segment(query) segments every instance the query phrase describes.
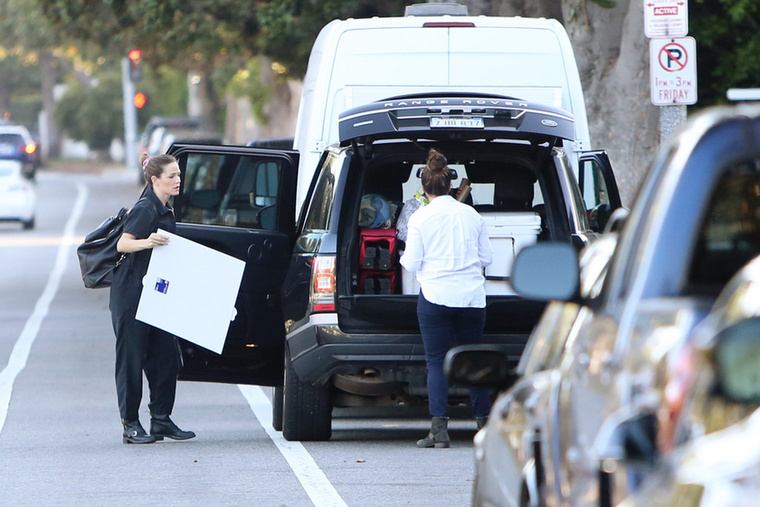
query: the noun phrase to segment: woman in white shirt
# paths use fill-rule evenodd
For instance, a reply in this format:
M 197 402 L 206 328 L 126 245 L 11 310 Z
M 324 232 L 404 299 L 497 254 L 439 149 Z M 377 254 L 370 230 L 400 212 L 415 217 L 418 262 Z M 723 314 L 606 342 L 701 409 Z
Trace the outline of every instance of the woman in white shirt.
M 417 314 L 426 355 L 429 408 L 432 420 L 430 434 L 416 443 L 418 447 L 448 448 L 451 442 L 447 431 L 448 417 L 448 383 L 443 370 L 443 361 L 448 350 L 455 345 L 477 343 L 481 338 L 485 321 L 486 300 L 483 269 L 493 261 L 493 253 L 483 218 L 469 205 L 459 202 L 450 196 L 451 176 L 445 156 L 433 148 L 428 155 L 427 164 L 422 173 L 422 187 L 431 204 L 417 210 L 409 219 L 405 251 L 400 261 L 404 268 L 415 274 L 421 288 L 418 301 Z M 474 415 L 480 428 L 484 424 L 491 407 L 489 392 L 484 389 L 470 389 Z

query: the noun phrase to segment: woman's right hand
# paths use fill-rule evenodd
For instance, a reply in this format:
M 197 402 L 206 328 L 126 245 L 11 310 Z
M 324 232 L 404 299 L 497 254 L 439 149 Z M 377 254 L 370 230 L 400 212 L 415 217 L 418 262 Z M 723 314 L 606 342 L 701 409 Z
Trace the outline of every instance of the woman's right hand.
M 146 239 L 147 243 L 147 248 L 153 248 L 157 246 L 164 246 L 169 243 L 169 239 L 167 236 L 157 233 L 153 233 Z
M 137 239 L 133 234 L 127 233 L 123 233 L 117 244 L 117 251 L 121 253 L 131 253 L 168 244 L 169 238 L 163 234 L 153 233 L 147 238 L 143 239 Z

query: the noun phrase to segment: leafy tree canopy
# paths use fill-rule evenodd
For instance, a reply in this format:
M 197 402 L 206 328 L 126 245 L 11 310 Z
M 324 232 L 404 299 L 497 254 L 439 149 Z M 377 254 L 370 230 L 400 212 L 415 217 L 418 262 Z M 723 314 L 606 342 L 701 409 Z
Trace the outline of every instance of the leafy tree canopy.
M 332 19 L 358 14 L 364 15 L 380 13 L 376 8 L 363 6 L 360 0 L 323 0 L 319 1 L 289 0 L 36 0 L 41 7 L 41 11 L 58 32 L 70 38 L 94 43 L 98 47 L 107 48 L 115 54 L 124 54 L 132 47 L 139 47 L 143 52 L 143 58 L 154 66 L 167 63 L 189 71 L 204 62 L 238 56 L 246 58 L 256 54 L 264 54 L 274 59 L 294 78 L 303 75 L 312 43 L 321 27 Z M 397 0 L 381 2 L 397 15 L 403 3 Z
M 689 32 L 697 41 L 699 101 L 701 105 L 726 102 L 725 94 L 728 88 L 760 88 L 760 0 L 692 0 L 689 5 Z

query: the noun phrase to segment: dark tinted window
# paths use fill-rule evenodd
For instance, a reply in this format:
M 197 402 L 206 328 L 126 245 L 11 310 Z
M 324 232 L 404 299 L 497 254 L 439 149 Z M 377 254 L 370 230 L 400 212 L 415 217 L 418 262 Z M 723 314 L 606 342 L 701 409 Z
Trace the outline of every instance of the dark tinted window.
M 281 164 L 277 161 L 260 159 L 254 156 L 248 156 L 194 153 L 188 156 L 186 160 L 179 219 L 184 222 L 221 225 L 245 228 L 274 230 L 276 225 L 278 194 L 281 171 Z
M 745 264 L 760 253 L 760 161 L 752 160 L 731 166 L 719 182 L 714 193 L 702 224 L 691 270 L 690 283 L 694 289 L 718 290 Z
M 327 157 L 321 168 L 315 188 L 310 200 L 310 205 L 304 225 L 305 230 L 310 231 L 327 230 L 332 210 L 333 197 L 338 167 L 340 159 L 335 155 L 331 153 Z

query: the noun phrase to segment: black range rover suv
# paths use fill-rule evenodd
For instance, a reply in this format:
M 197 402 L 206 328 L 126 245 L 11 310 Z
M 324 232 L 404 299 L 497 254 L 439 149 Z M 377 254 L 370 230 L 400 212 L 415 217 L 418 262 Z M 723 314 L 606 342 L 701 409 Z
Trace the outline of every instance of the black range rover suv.
M 295 193 L 298 152 L 233 146 L 175 145 L 171 151 L 178 159 L 183 173 L 183 188 L 174 203 L 180 235 L 246 261 L 236 312 L 221 356 L 181 340 L 184 365 L 180 379 L 274 386 L 273 425 L 289 440 L 329 440 L 333 407 L 417 404 L 426 402 L 424 353 L 416 318 L 417 285 L 397 262 L 403 246 L 399 217 L 421 189 L 418 173 L 431 146 L 443 151 L 458 176 L 453 185 L 469 180 L 472 204 L 486 219 L 495 253 L 495 263 L 487 268 L 487 318 L 484 341 L 502 345 L 516 366 L 529 334 L 543 311 L 543 304 L 519 298 L 508 285 L 512 261 L 519 248 L 537 241 L 569 242 L 580 248 L 600 232 L 610 212 L 621 202 L 606 154 L 598 151 L 580 155 L 576 170 L 563 146 L 574 137 L 573 117 L 564 111 L 500 96 L 397 96 L 344 112 L 339 124 L 340 143 L 326 148 L 297 219 Z M 466 391 L 451 390 L 451 401 L 467 400 Z

